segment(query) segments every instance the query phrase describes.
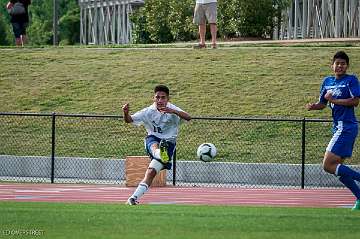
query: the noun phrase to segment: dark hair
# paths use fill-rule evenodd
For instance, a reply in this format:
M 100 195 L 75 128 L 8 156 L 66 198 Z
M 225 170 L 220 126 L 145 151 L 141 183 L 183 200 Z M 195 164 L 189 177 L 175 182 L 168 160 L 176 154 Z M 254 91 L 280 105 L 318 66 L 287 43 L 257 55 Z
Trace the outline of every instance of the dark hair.
M 169 88 L 167 86 L 163 85 L 157 85 L 154 89 L 154 93 L 155 93 L 159 91 L 164 92 L 169 96 Z
M 333 58 L 333 61 L 332 62 L 334 63 L 336 59 L 341 59 L 345 60 L 348 65 L 349 63 L 349 58 L 347 54 L 343 51 L 340 51 L 336 52 L 336 53 Z

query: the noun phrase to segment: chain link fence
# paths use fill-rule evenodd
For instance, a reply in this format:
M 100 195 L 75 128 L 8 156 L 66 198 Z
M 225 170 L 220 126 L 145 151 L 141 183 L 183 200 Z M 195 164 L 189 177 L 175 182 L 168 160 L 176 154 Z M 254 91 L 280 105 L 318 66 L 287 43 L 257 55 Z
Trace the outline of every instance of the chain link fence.
M 177 154 L 173 169 L 167 173 L 167 183 L 180 186 L 255 187 L 343 187 L 335 176 L 325 173 L 322 169 L 322 160 L 325 149 L 331 137 L 331 121 L 325 120 L 303 119 L 234 118 L 213 118 L 197 117 L 181 126 L 177 146 Z M 143 139 L 146 133 L 144 128 L 124 123 L 121 116 L 8 113 L 0 113 L 0 181 L 11 181 L 73 183 L 108 183 L 125 185 L 125 156 L 134 156 L 145 155 Z M 218 152 L 215 161 L 207 163 L 200 161 L 196 158 L 196 149 L 203 142 L 210 142 L 216 145 Z M 356 141 L 353 157 L 345 162 L 358 170 L 359 152 Z

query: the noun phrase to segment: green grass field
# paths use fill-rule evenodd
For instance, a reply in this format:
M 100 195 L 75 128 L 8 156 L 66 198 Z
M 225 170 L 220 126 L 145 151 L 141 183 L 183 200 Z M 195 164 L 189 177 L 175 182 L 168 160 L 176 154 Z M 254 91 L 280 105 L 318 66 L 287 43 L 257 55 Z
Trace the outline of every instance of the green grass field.
M 217 239 L 224 238 L 267 238 L 271 239 L 276 238 L 293 239 L 320 238 L 335 239 L 339 238 L 348 239 L 358 238 L 360 234 L 360 213 L 352 212 L 348 209 L 289 208 L 223 206 L 192 206 L 170 205 L 145 205 L 136 207 L 114 204 L 77 204 L 0 202 L 0 238 L 34 238 L 25 235 L 21 236 L 11 236 L 5 235 L 11 232 L 31 230 L 36 230 L 41 234 L 35 238 L 160 238 L 184 239 L 195 238 Z

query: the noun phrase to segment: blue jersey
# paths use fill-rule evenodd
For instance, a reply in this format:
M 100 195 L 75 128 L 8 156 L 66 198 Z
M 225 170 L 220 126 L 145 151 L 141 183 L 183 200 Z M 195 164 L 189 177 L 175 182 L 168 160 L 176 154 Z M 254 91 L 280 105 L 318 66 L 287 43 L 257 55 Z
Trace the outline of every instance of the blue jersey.
M 323 83 L 321 87 L 319 101 L 320 102 L 326 105 L 328 102 L 324 97 L 326 93 L 330 90 L 332 91 L 333 98 L 338 99 L 344 99 L 356 97 L 360 97 L 360 88 L 358 78 L 354 75 L 345 75 L 338 79 L 333 76 L 325 77 Z M 334 123 L 334 127 L 335 129 L 341 120 L 345 126 L 351 126 L 357 125 L 357 121 L 354 110 L 354 106 L 348 106 L 338 105 L 331 103 L 329 105 L 332 111 L 332 116 Z

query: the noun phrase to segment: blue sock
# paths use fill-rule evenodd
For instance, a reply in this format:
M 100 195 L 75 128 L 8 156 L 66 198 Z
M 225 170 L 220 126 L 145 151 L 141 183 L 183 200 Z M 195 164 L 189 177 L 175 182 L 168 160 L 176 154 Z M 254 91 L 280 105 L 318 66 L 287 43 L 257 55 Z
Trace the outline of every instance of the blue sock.
M 360 173 L 357 172 L 347 166 L 340 164 L 339 164 L 336 169 L 335 175 L 336 174 L 338 176 L 350 177 L 352 179 L 360 182 Z
M 339 178 L 339 179 L 346 187 L 350 189 L 353 194 L 354 194 L 358 201 L 359 199 L 360 201 L 360 189 L 357 185 L 355 181 L 351 178 L 343 176 L 342 176 L 340 177 Z

